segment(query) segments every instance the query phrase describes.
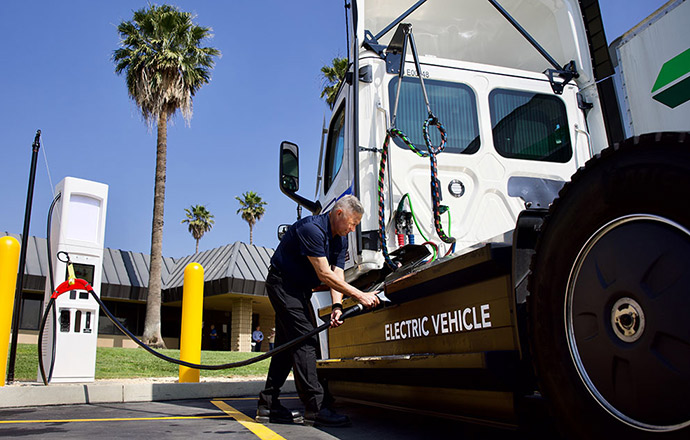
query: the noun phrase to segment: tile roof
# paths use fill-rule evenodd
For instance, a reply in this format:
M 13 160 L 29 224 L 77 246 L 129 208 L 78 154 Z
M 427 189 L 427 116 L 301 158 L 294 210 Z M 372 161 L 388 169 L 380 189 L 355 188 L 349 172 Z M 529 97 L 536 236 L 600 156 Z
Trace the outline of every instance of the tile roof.
M 194 262 L 199 263 L 204 269 L 204 296 L 209 296 L 231 292 L 265 296 L 265 281 L 270 263 L 274 250 L 269 248 L 248 245 L 242 242 L 236 242 L 221 247 L 202 252 L 179 259 L 171 271 L 168 279 L 164 281 L 164 301 L 181 300 L 184 271 L 188 264 Z
M 163 258 L 162 274 L 163 302 L 181 300 L 184 271 L 188 263 L 195 262 L 201 264 L 204 269 L 204 292 L 206 296 L 228 293 L 238 293 L 265 296 L 265 281 L 274 249 L 237 242 L 177 259 L 168 257 Z M 150 256 L 142 253 L 104 248 L 101 296 L 105 298 L 141 301 L 146 301 L 149 272 Z M 24 290 L 44 291 L 45 282 L 48 266 L 46 239 L 32 236 L 28 239 L 28 247 L 25 267 Z M 5 233 L 3 234 L 12 236 L 21 242 L 21 235 Z

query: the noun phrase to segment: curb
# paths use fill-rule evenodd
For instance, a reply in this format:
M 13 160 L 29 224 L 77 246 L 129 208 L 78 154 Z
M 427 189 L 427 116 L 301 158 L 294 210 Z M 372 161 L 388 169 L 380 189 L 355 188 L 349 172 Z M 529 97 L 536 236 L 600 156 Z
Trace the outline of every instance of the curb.
M 170 383 L 91 383 L 69 384 L 52 384 L 47 386 L 36 384 L 0 387 L 0 408 L 9 408 L 56 405 L 69 405 L 103 403 L 120 403 L 219 398 L 246 396 L 257 396 L 265 384 L 265 380 L 246 380 L 233 382 Z M 296 392 L 293 379 L 288 379 L 282 389 L 283 393 L 292 393 Z

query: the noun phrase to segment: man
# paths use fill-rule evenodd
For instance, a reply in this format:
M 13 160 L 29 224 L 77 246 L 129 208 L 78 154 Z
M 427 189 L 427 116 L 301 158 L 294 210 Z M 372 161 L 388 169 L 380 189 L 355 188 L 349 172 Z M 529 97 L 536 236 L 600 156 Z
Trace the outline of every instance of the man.
M 252 339 L 255 343 L 254 348 L 253 346 L 253 351 L 258 352 L 262 351 L 261 350 L 261 344 L 264 338 L 263 334 L 260 330 L 260 326 L 257 325 L 255 329 L 252 334 Z
M 209 333 L 210 338 L 211 350 L 217 350 L 218 334 L 214 324 L 211 324 L 210 329 L 210 335 Z
M 330 288 L 333 307 L 331 315 L 331 328 L 341 324 L 343 294 L 349 295 L 368 308 L 378 305 L 377 292 L 366 293 L 345 282 L 343 269 L 348 245 L 347 235 L 354 230 L 361 220 L 364 208 L 356 197 L 347 195 L 337 201 L 329 213 L 304 218 L 291 226 L 282 239 L 271 260 L 271 265 L 266 282 L 267 292 L 276 314 L 276 347 L 281 345 L 309 332 L 315 328 L 310 300 L 312 289 L 323 283 Z M 278 397 L 292 366 L 298 394 L 305 407 L 304 424 L 320 426 L 344 426 L 349 424 L 349 417 L 337 414 L 324 403 L 324 390 L 318 379 L 316 369 L 317 335 L 290 350 L 282 352 L 272 358 L 264 391 L 260 392 L 256 420 L 260 422 L 297 423 L 301 421 L 298 412 L 289 410 L 280 404 Z

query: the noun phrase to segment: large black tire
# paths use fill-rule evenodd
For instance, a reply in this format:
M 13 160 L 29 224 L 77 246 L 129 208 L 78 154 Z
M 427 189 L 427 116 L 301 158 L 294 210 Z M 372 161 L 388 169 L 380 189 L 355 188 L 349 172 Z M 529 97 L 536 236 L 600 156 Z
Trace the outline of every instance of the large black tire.
M 586 164 L 561 191 L 544 224 L 533 261 L 528 303 L 530 348 L 540 388 L 565 436 L 572 438 L 690 438 L 690 133 L 662 133 L 632 138 L 606 150 Z

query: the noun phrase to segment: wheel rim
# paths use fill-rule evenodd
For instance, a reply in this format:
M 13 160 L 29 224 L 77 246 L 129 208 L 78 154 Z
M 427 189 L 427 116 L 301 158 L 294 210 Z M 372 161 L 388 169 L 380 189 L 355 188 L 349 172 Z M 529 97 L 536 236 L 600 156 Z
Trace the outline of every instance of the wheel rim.
M 659 216 L 643 214 L 618 217 L 601 228 L 589 238 L 577 256 L 567 283 L 564 315 L 565 329 L 572 360 L 587 390 L 606 411 L 620 421 L 635 428 L 650 431 L 671 431 L 690 426 L 690 407 L 687 396 L 690 391 L 690 340 L 687 329 L 687 312 L 690 308 L 690 301 L 686 292 L 690 282 L 690 231 L 675 222 Z

